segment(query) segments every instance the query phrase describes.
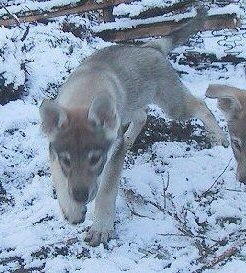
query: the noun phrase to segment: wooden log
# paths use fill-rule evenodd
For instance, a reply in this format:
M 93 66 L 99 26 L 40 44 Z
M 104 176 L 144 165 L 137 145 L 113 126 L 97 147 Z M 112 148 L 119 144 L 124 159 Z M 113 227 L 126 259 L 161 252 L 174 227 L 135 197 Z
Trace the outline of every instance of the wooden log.
M 181 1 L 162 8 L 160 7 L 150 8 L 141 12 L 137 15 L 135 16 L 131 16 L 127 14 L 126 15 L 118 16 L 116 17 L 119 18 L 123 18 L 125 17 L 133 19 L 145 19 L 151 17 L 161 16 L 168 13 L 179 10 L 179 11 L 191 5 L 197 1 L 195 0 L 183 0 Z
M 179 22 L 173 21 L 166 21 L 158 23 L 148 24 L 143 24 L 139 25 L 135 28 L 119 30 L 105 30 L 101 32 L 96 32 L 95 35 L 100 37 L 107 41 L 111 41 L 118 42 L 127 41 L 135 39 L 146 38 L 154 36 L 165 36 L 169 34 L 176 29 L 181 27 L 189 20 L 185 19 Z M 238 26 L 235 22 L 235 15 L 214 15 L 209 17 L 206 21 L 202 30 L 211 30 L 229 28 L 234 28 Z
M 59 10 L 47 12 L 44 12 L 40 14 L 33 15 L 23 16 L 18 17 L 18 21 L 17 23 L 16 19 L 11 18 L 7 19 L 0 19 L 0 26 L 4 26 L 8 27 L 27 22 L 32 22 L 41 21 L 67 15 L 84 13 L 85 12 L 97 10 L 101 10 L 105 9 L 118 5 L 122 3 L 129 3 L 137 0 L 105 0 L 105 1 L 101 3 L 97 3 L 91 0 L 87 1 L 83 4 L 81 4 L 75 7 L 65 8 L 60 8 Z

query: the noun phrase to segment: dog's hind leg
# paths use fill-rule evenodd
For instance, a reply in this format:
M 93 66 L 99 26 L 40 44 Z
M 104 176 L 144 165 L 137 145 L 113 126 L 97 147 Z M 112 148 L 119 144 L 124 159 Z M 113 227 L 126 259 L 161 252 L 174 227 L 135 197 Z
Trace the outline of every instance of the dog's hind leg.
M 209 132 L 209 136 L 213 145 L 222 145 L 226 147 L 229 145 L 226 135 L 222 130 L 217 123 L 216 119 L 203 101 L 193 96 L 182 83 L 178 76 L 171 67 L 166 67 L 169 77 L 162 80 L 159 84 L 160 87 L 156 93 L 154 100 L 154 102 L 159 106 L 172 118 L 179 120 L 187 120 L 191 118 L 198 118 L 204 123 L 205 129 Z

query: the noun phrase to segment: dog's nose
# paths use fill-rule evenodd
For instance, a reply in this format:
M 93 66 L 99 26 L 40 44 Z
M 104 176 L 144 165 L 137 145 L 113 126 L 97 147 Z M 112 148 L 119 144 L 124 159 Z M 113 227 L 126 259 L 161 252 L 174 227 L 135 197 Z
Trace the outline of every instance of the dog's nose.
M 239 182 L 246 184 L 246 178 L 245 165 L 243 165 L 239 163 L 237 167 L 237 170 L 236 177 Z
M 88 195 L 88 191 L 85 190 L 73 189 L 72 194 L 73 192 L 73 196 L 76 201 L 84 203 L 84 204 L 87 203 L 89 194 Z
M 239 182 L 244 183 L 242 184 L 246 184 L 246 176 L 239 176 L 238 178 Z

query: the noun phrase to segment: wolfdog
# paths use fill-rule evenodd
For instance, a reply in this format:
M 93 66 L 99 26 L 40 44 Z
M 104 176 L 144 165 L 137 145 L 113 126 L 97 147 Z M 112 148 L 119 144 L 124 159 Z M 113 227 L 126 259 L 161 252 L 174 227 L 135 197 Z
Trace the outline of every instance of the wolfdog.
M 93 224 L 86 234 L 85 240 L 94 246 L 107 242 L 112 236 L 114 227 L 115 209 L 115 204 L 125 153 L 132 145 L 146 122 L 146 109 L 148 105 L 153 103 L 159 106 L 171 117 L 178 120 L 186 120 L 192 118 L 198 118 L 204 123 L 206 130 L 210 132 L 211 140 L 216 144 L 228 146 L 226 137 L 218 125 L 214 117 L 203 101 L 194 97 L 183 84 L 167 58 L 171 49 L 187 40 L 192 35 L 201 29 L 206 15 L 204 8 L 199 8 L 196 17 L 170 35 L 139 46 L 135 45 L 115 45 L 99 50 L 83 62 L 61 87 L 55 100 L 44 100 L 40 107 L 43 131 L 47 136 L 49 141 L 50 163 L 52 176 L 60 207 L 65 217 L 71 223 L 83 222 L 86 214 L 86 205 L 95 198 L 95 210 Z
M 238 164 L 237 169 L 237 179 L 241 182 L 246 183 L 246 90 L 241 89 L 225 85 L 217 84 L 211 84 L 206 92 L 206 97 L 218 99 L 218 105 L 219 109 L 223 112 L 227 120 L 231 140 L 231 144 L 236 160 Z

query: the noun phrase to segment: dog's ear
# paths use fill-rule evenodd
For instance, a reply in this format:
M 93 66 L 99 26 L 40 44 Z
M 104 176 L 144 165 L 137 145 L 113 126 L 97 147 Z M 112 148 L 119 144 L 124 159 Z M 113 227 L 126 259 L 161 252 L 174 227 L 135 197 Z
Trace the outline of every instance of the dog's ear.
M 60 128 L 67 123 L 68 119 L 66 111 L 57 103 L 53 101 L 44 99 L 39 109 L 42 122 L 42 128 L 43 132 L 47 135 L 50 140 L 54 139 L 57 134 L 58 133 Z
M 225 85 L 215 84 L 211 84 L 208 88 L 205 95 L 209 98 L 213 98 L 218 99 L 218 105 L 219 109 L 223 112 L 228 119 L 229 119 L 236 116 L 240 113 L 242 109 L 242 105 L 240 101 L 240 97 L 242 93 L 242 90 L 237 88 Z
M 108 96 L 104 95 L 101 95 L 94 97 L 89 108 L 88 115 L 88 119 L 94 123 L 98 126 L 103 128 L 107 137 L 111 139 L 116 138 L 119 126 L 119 118 L 117 114 L 116 105 L 113 99 Z

